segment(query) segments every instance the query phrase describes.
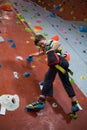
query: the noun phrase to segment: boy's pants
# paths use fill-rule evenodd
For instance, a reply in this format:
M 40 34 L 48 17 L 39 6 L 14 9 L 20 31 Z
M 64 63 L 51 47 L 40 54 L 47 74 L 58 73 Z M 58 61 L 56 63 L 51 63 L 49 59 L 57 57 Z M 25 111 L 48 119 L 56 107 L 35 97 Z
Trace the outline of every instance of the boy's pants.
M 44 86 L 42 90 L 42 95 L 47 96 L 53 96 L 53 82 L 55 79 L 57 73 L 58 73 L 64 87 L 64 88 L 66 91 L 69 97 L 74 97 L 75 95 L 74 89 L 73 88 L 69 80 L 69 77 L 68 72 L 67 70 L 65 74 L 64 74 L 57 69 L 56 70 L 55 66 L 51 66 L 53 67 L 49 67 L 48 71 L 45 76 L 44 81 Z

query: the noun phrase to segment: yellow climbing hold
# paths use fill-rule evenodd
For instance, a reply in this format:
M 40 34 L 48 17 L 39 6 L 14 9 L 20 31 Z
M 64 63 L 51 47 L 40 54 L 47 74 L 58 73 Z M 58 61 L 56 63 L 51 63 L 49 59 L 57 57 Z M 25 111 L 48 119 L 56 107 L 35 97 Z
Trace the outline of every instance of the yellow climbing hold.
M 85 80 L 86 79 L 85 75 L 82 75 L 80 78 L 81 80 Z

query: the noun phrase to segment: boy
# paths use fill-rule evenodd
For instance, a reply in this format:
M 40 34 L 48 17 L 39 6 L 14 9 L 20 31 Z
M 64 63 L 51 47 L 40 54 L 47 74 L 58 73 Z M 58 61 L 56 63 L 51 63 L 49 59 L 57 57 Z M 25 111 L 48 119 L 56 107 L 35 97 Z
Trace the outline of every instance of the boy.
M 56 74 L 58 73 L 64 87 L 64 88 L 66 91 L 68 95 L 71 99 L 72 105 L 72 112 L 75 113 L 79 110 L 79 108 L 77 104 L 78 104 L 77 102 L 76 95 L 71 84 L 69 80 L 68 70 L 69 64 L 61 54 L 62 53 L 59 53 L 58 49 L 60 46 L 60 45 L 59 41 L 55 41 L 51 40 L 47 41 L 45 37 L 42 35 L 36 35 L 35 38 L 34 42 L 36 46 L 39 46 L 40 48 L 39 52 L 31 54 L 30 56 L 32 57 L 34 56 L 38 56 L 42 55 L 47 54 L 48 60 L 49 69 L 48 70 L 46 74 L 44 79 L 43 88 L 40 96 L 39 97 L 38 101 L 34 102 L 33 103 L 26 106 L 27 109 L 43 109 L 45 106 L 46 97 L 51 96 L 53 96 L 53 82 L 55 79 Z M 59 64 L 62 68 L 62 69 L 66 71 L 62 72 L 61 69 L 58 68 L 55 66 Z

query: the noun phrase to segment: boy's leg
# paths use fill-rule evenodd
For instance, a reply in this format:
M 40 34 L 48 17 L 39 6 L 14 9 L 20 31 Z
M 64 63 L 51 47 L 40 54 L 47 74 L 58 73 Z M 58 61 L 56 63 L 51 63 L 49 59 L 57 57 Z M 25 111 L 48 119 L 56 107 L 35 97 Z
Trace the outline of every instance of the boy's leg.
M 66 90 L 66 91 L 68 95 L 71 99 L 72 105 L 71 111 L 72 115 L 70 116 L 75 116 L 72 118 L 77 118 L 76 112 L 80 110 L 80 108 L 78 104 L 79 104 L 77 100 L 75 92 L 69 80 L 69 76 L 67 71 L 65 74 L 63 74 L 60 72 L 59 71 L 59 76 L 61 80 L 65 90 Z
M 45 75 L 44 82 L 44 86 L 41 93 L 43 94 L 41 95 L 47 96 L 51 96 L 52 98 L 53 94 L 53 82 L 55 79 L 55 78 L 57 71 L 55 68 L 56 67 L 50 67 L 48 71 Z
M 72 98 L 72 101 L 75 101 L 76 98 L 75 97 L 76 95 L 75 92 L 69 80 L 69 76 L 67 70 L 66 73 L 64 74 L 59 71 L 58 73 L 64 87 L 64 88 L 66 91 L 69 97 Z M 73 97 L 73 98 L 72 97 Z
M 39 95 L 39 99 L 35 102 L 33 102 L 33 103 L 26 106 L 26 109 L 43 109 L 45 106 L 45 101 L 47 96 L 53 96 L 53 82 L 55 78 L 57 71 L 55 68 L 56 67 L 53 67 L 49 68 L 49 69 L 47 73 L 46 73 L 44 81 L 44 85 L 40 96 Z

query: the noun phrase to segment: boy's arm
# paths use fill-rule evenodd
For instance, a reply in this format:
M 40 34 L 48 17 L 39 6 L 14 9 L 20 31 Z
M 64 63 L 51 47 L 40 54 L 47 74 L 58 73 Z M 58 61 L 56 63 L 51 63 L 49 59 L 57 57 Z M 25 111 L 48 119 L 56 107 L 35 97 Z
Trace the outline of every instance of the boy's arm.
M 28 56 L 34 57 L 33 56 L 35 57 L 40 56 L 46 54 L 42 51 L 34 53 L 33 53 Z
M 60 45 L 59 41 L 53 41 L 55 42 L 52 47 L 52 51 L 53 49 L 54 51 L 58 49 L 60 46 Z

